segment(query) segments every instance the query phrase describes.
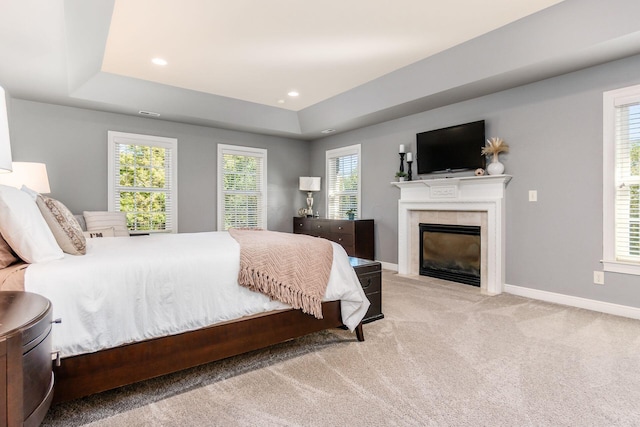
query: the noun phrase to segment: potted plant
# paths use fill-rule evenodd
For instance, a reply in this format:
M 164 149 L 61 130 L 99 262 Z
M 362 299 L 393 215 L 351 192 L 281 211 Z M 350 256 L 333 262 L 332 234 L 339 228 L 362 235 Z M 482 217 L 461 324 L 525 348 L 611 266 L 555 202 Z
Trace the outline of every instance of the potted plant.
M 397 172 L 396 172 L 395 176 L 398 180 L 400 182 L 405 181 L 407 175 L 408 174 L 403 171 L 399 171 Z
M 354 220 L 355 218 L 355 216 L 356 210 L 352 208 L 348 210 L 347 209 L 346 214 L 349 220 Z

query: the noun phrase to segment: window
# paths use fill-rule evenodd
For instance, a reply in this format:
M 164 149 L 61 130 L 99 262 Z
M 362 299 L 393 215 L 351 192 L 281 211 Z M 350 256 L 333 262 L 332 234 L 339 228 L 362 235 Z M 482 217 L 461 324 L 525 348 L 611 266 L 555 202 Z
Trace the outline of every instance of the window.
M 603 190 L 604 198 L 604 265 L 606 271 L 640 275 L 640 85 L 604 93 L 604 153 L 604 186 Z
M 262 149 L 218 144 L 218 230 L 227 230 L 233 227 L 267 228 L 267 150 Z
M 131 232 L 177 232 L 177 139 L 108 131 L 108 210 L 126 212 L 127 226 Z
M 360 158 L 361 150 L 359 144 L 338 149 L 330 150 L 326 151 L 327 201 L 326 205 L 328 210 L 327 217 L 331 219 L 345 219 L 347 216 L 347 212 L 354 212 L 356 218 L 360 217 L 360 195 L 361 191 L 360 176 Z

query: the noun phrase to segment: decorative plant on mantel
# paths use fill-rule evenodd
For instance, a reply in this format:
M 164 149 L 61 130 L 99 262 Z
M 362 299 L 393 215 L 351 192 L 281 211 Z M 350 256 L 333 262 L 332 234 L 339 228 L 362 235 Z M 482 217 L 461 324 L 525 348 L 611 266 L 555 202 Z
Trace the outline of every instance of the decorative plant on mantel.
M 501 138 L 497 138 L 493 137 L 487 140 L 487 144 L 482 149 L 481 154 L 487 156 L 491 155 L 492 159 L 491 163 L 487 167 L 487 172 L 491 175 L 498 175 L 504 173 L 504 166 L 499 160 L 498 154 L 503 153 L 509 152 L 509 145 Z
M 396 172 L 395 176 L 398 180 L 399 181 L 404 181 L 405 179 L 408 175 L 406 172 L 402 171 L 397 171 L 399 172 Z

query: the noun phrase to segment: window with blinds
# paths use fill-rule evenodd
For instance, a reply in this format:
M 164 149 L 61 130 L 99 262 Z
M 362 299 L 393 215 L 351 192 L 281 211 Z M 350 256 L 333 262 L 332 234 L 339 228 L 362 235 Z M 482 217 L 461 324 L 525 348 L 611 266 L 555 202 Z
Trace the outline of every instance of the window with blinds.
M 231 228 L 267 228 L 266 214 L 267 210 L 267 150 L 262 149 L 218 144 L 218 230 L 227 230 Z
M 126 212 L 127 226 L 131 232 L 177 232 L 177 139 L 108 131 L 109 149 L 109 211 L 117 211 Z
M 605 270 L 635 274 L 640 274 L 640 86 L 633 87 L 605 93 L 605 124 L 604 146 L 605 162 L 604 168 L 605 180 L 604 194 L 605 242 Z
M 332 219 L 346 219 L 349 213 L 353 213 L 356 219 L 360 217 L 361 187 L 360 173 L 361 169 L 361 153 L 360 144 L 332 150 L 327 150 L 326 155 L 327 205 L 327 218 Z

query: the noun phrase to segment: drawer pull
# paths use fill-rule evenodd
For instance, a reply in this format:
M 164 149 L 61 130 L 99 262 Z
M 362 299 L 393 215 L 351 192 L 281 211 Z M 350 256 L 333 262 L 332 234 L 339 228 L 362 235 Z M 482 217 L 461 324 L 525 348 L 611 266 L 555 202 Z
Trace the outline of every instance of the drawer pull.
M 366 285 L 362 285 L 363 289 L 364 289 L 368 288 L 371 284 L 372 279 L 370 278 L 368 278 L 366 282 Z
M 338 227 L 339 230 L 343 230 L 343 227 L 341 226 Z
M 319 229 L 323 227 L 320 225 L 317 226 L 318 230 Z
M 52 319 L 51 324 L 61 324 L 62 322 L 61 318 L 58 318 L 53 320 Z

